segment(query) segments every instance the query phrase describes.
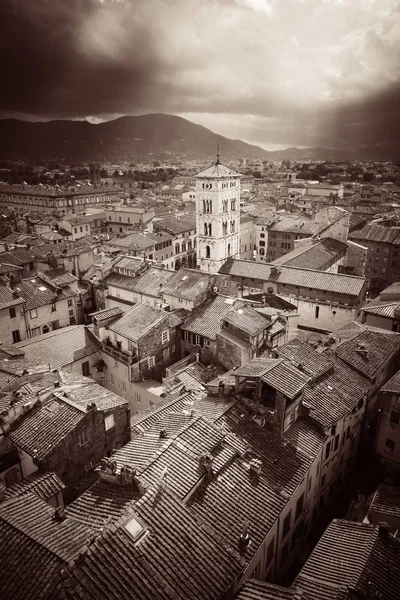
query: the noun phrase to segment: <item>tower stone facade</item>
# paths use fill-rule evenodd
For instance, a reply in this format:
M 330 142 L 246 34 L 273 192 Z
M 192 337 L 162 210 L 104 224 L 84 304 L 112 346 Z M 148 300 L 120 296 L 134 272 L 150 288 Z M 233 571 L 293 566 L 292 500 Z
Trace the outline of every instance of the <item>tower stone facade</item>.
M 212 273 L 217 273 L 228 257 L 239 257 L 240 245 L 240 175 L 220 163 L 218 158 L 215 164 L 196 176 L 196 217 L 197 239 L 197 264 L 200 270 Z

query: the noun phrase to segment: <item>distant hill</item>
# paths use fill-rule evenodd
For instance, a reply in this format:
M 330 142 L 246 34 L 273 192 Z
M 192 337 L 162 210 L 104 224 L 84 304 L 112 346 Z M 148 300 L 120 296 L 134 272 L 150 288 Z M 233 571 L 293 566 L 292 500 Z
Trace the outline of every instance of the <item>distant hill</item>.
M 27 122 L 14 119 L 0 120 L 0 158 L 8 158 L 14 156 L 33 158 L 43 157 L 110 160 L 124 157 L 139 158 L 161 158 L 171 156 L 192 159 L 208 159 L 216 155 L 217 144 L 220 145 L 221 155 L 226 161 L 246 157 L 252 159 L 263 159 L 268 157 L 268 153 L 259 147 L 237 140 L 232 140 L 214 133 L 206 128 L 179 117 L 165 114 L 150 114 L 136 117 L 128 116 L 98 124 L 92 124 L 86 121 L 73 121 L 63 120 L 44 122 Z
M 139 116 L 127 116 L 98 124 L 92 124 L 86 121 L 59 120 L 46 122 L 27 122 L 14 119 L 0 120 L 0 159 L 19 158 L 34 159 L 45 158 L 110 161 L 121 159 L 162 159 L 171 158 L 208 160 L 215 156 L 218 143 L 220 147 L 222 160 L 232 160 L 241 158 L 275 160 L 366 160 L 370 159 L 381 160 L 399 159 L 399 153 L 394 153 L 392 149 L 382 147 L 362 150 L 356 153 L 341 150 L 320 148 L 289 148 L 285 150 L 269 152 L 257 146 L 246 143 L 240 140 L 233 140 L 214 133 L 208 129 L 180 117 L 164 114 L 150 114 Z

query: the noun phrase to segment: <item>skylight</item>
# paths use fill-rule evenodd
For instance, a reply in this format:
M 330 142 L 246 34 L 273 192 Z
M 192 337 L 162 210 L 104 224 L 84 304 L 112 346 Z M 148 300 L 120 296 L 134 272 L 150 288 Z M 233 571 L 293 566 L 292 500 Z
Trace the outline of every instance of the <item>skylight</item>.
M 131 535 L 135 542 L 136 542 L 141 538 L 145 531 L 145 527 L 139 521 L 136 517 L 131 517 L 125 524 L 124 526 L 126 531 Z

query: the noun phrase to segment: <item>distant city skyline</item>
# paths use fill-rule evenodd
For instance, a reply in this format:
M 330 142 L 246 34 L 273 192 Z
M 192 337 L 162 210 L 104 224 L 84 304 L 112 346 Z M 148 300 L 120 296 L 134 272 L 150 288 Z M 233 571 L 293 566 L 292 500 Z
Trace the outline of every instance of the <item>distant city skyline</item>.
M 0 117 L 39 120 L 62 118 L 86 119 L 97 122 L 121 116 L 160 112 L 178 115 L 230 138 L 243 140 L 270 150 L 296 146 L 300 148 L 316 146 L 348 149 L 381 145 L 400 149 L 400 4 L 398 0 L 207 0 L 199 3 L 191 0 L 71 0 L 20 0 L 3 0 L 0 9 L 0 54 L 3 66 Z

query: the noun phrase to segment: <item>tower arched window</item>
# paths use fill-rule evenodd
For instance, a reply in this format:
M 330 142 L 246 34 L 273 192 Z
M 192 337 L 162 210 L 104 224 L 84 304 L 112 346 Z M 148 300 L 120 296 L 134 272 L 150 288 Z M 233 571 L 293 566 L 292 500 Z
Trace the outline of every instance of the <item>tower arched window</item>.
M 208 225 L 208 235 L 211 236 L 212 234 L 212 226 L 210 222 Z
M 206 252 L 206 258 L 210 258 L 210 246 L 206 246 L 205 250 Z
M 206 222 L 204 225 L 204 235 L 207 236 L 208 234 L 208 225 Z
M 222 225 L 222 227 L 223 235 L 227 235 L 227 224 L 225 221 Z
M 179 244 L 176 244 L 175 247 L 175 254 L 179 254 L 180 252 L 180 248 Z
M 206 213 L 206 200 L 203 200 L 203 213 Z
M 212 200 L 206 200 L 205 203 L 205 212 L 209 214 L 212 213 Z
M 223 212 L 228 212 L 228 200 L 224 200 L 223 203 Z
M 229 242 L 228 247 L 228 256 L 230 256 L 231 252 L 231 245 Z
M 236 202 L 233 198 L 231 201 L 231 211 L 235 211 L 236 209 Z

